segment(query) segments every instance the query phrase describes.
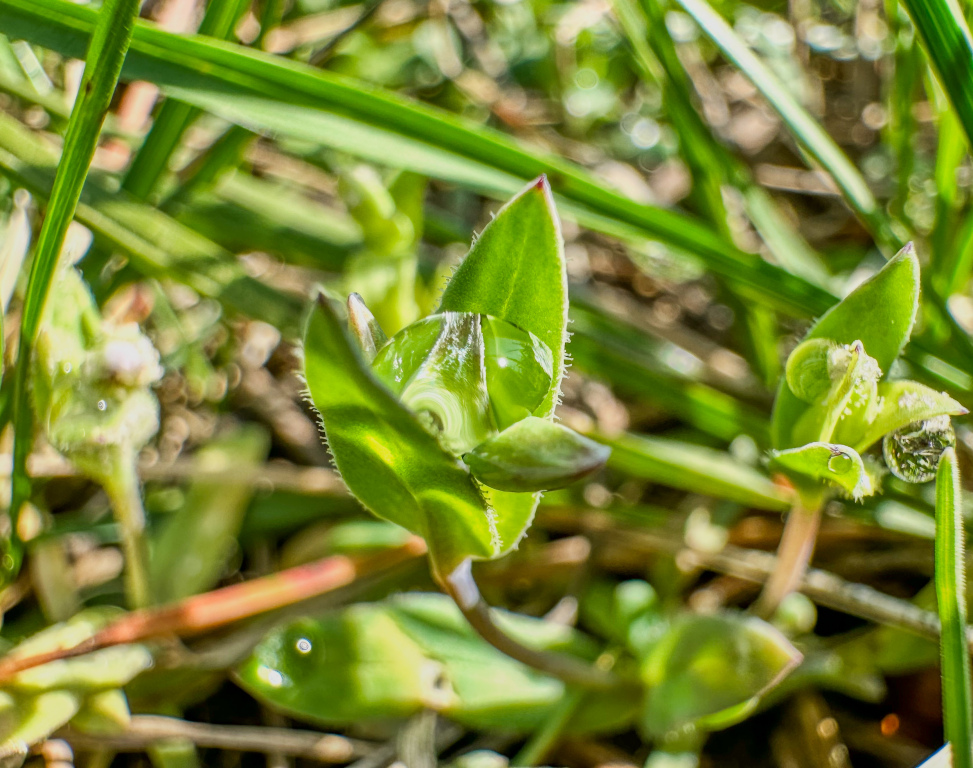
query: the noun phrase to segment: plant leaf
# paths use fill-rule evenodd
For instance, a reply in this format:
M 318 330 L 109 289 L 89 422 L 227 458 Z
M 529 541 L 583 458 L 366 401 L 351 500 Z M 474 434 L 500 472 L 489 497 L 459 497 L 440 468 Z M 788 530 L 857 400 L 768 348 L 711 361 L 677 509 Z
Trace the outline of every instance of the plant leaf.
M 500 210 L 479 236 L 446 287 L 438 312 L 476 312 L 499 318 L 533 334 L 551 350 L 553 358 L 553 377 L 547 394 L 534 412 L 534 416 L 551 417 L 558 398 L 564 363 L 568 302 L 566 273 L 560 224 L 546 178 L 541 177 L 529 184 Z M 530 521 L 539 499 L 492 489 L 485 492 L 489 503 L 495 509 L 500 521 L 508 519 Z
M 943 415 L 962 415 L 968 412 L 966 408 L 944 392 L 939 392 L 916 382 L 905 380 L 879 382 L 877 389 L 878 407 L 873 419 L 866 426 L 864 432 L 856 436 L 852 444 L 859 453 L 864 452 L 878 441 L 885 435 L 909 424 Z M 843 424 L 840 424 L 834 438 L 839 441 L 847 435 L 842 430 Z
M 446 453 L 432 434 L 374 377 L 356 350 L 331 305 L 322 297 L 312 312 L 305 337 L 305 373 L 312 400 L 319 413 L 336 466 L 354 496 L 372 512 L 425 538 L 436 566 L 448 573 L 467 557 L 486 558 L 498 555 L 516 543 L 530 517 L 498 519 L 490 510 L 461 462 Z
M 801 447 L 772 453 L 772 462 L 781 468 L 815 480 L 831 483 L 839 486 L 855 499 L 859 500 L 864 496 L 874 494 L 874 489 L 871 479 L 858 452 L 849 446 L 822 442 L 814 442 Z
M 541 491 L 561 488 L 602 467 L 608 459 L 611 449 L 557 423 L 531 416 L 520 421 L 477 446 L 463 457 L 477 480 L 494 489 L 515 492 Z
M 905 247 L 875 275 L 861 285 L 821 317 L 804 339 L 829 339 L 838 344 L 850 344 L 859 339 L 870 357 L 875 359 L 883 373 L 887 373 L 910 337 L 917 313 L 920 283 L 918 260 L 910 243 Z M 804 442 L 794 433 L 799 419 L 810 406 L 799 399 L 789 388 L 785 380 L 778 387 L 772 419 L 772 439 L 775 449 L 795 448 Z
M 560 225 L 546 178 L 542 177 L 531 183 L 500 210 L 479 236 L 446 287 L 438 312 L 465 312 L 486 314 L 506 321 L 537 336 L 553 353 L 554 377 L 547 395 L 535 415 L 543 417 L 552 415 L 556 403 L 563 374 L 568 302 L 566 273 Z
M 958 460 L 953 449 L 948 447 L 940 459 L 936 479 L 936 514 L 935 587 L 942 632 L 941 636 L 942 686 L 945 737 L 952 747 L 952 765 L 956 768 L 971 768 L 973 764 L 973 695 L 971 689 L 969 652 L 966 631 L 966 584 L 965 569 L 966 553 Z
M 267 636 L 238 670 L 239 680 L 256 697 L 301 718 L 324 723 L 350 723 L 412 714 L 428 707 L 470 728 L 485 730 L 497 728 L 516 733 L 537 729 L 554 712 L 567 691 L 563 682 L 544 675 L 500 653 L 475 634 L 452 601 L 443 595 L 418 593 L 399 596 L 381 603 L 356 605 L 316 620 L 302 619 L 279 628 Z M 538 650 L 569 652 L 589 660 L 598 652 L 594 643 L 577 631 L 537 619 L 494 610 L 494 618 L 512 636 Z M 636 690 L 589 693 L 572 726 L 585 732 L 626 723 L 637 706 Z
M 694 725 L 705 728 L 722 728 L 740 720 L 752 711 L 762 694 L 772 687 L 801 662 L 802 655 L 779 631 L 757 618 L 728 613 L 720 615 L 685 615 L 676 620 L 660 641 L 653 646 L 642 662 L 642 678 L 648 688 L 641 724 L 648 735 L 661 736 L 683 726 Z

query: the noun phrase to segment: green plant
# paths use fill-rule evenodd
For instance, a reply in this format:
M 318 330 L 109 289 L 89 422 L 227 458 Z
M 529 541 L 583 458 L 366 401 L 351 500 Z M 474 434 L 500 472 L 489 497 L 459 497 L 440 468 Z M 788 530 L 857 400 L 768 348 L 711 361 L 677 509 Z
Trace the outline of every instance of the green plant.
M 779 568 L 764 589 L 758 609 L 770 615 L 801 579 L 812 551 L 823 504 L 837 491 L 859 500 L 876 492 L 882 471 L 877 462 L 861 455 L 881 439 L 887 468 L 905 482 L 920 483 L 933 479 L 941 453 L 956 441 L 948 417 L 969 412 L 953 398 L 914 381 L 890 379 L 887 375 L 911 335 L 919 305 L 919 262 L 910 243 L 873 276 L 820 318 L 787 359 L 785 376 L 778 388 L 772 420 L 774 447 L 770 460 L 771 466 L 786 475 L 794 485 L 800 503 L 791 511 L 780 547 Z
M 603 465 L 609 451 L 552 421 L 563 371 L 567 313 L 566 281 L 560 230 L 546 179 L 539 179 L 514 198 L 483 231 L 445 289 L 437 314 L 406 327 L 389 341 L 356 295 L 350 300 L 355 346 L 326 298 L 319 299 L 305 334 L 305 377 L 337 467 L 352 493 L 372 512 L 426 538 L 435 575 L 463 609 L 496 643 L 505 641 L 487 626 L 489 619 L 470 574 L 469 560 L 496 557 L 516 547 L 529 525 L 543 490 L 560 486 Z M 578 670 L 566 674 L 600 678 Z

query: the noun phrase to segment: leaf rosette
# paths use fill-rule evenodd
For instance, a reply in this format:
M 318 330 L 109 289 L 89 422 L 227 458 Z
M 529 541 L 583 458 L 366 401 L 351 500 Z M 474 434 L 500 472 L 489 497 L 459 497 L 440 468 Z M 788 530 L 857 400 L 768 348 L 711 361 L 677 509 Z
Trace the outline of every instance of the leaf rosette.
M 562 237 L 549 186 L 543 177 L 530 184 L 501 209 L 479 237 L 447 285 L 437 313 L 410 325 L 388 340 L 359 297 L 349 298 L 348 332 L 331 303 L 322 297 L 310 317 L 305 340 L 305 376 L 336 466 L 352 494 L 372 512 L 426 538 L 436 570 L 447 575 L 469 558 L 493 558 L 514 548 L 530 524 L 541 491 L 562 486 L 602 466 L 609 450 L 552 421 L 564 366 L 568 298 Z

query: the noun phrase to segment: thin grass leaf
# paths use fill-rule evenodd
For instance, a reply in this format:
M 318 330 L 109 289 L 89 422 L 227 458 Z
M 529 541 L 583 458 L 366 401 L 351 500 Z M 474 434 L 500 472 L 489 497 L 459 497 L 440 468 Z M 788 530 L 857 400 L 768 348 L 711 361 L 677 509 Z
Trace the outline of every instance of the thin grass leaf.
M 15 518 L 23 502 L 30 496 L 31 484 L 26 471 L 26 461 L 32 445 L 32 412 L 27 403 L 28 374 L 32 352 L 66 232 L 75 212 L 100 133 L 102 124 L 110 103 L 132 35 L 134 21 L 139 9 L 138 0 L 106 0 L 100 10 L 90 43 L 80 91 L 69 121 L 63 151 L 35 251 L 22 311 L 19 348 L 14 381 L 14 414 L 15 426 L 11 513 Z M 4 570 L 9 573 L 19 566 L 16 553 L 12 558 L 4 558 Z
M 945 737 L 952 747 L 952 765 L 956 768 L 973 768 L 973 696 L 971 690 L 969 653 L 966 636 L 966 617 L 965 542 L 958 461 L 953 448 L 947 448 L 940 459 L 936 480 L 936 517 L 935 582 L 938 607 L 942 628 L 941 647 L 943 703 Z
M 613 449 L 608 466 L 632 476 L 670 487 L 730 500 L 755 508 L 773 511 L 786 511 L 793 502 L 788 493 L 760 472 L 731 458 L 725 453 L 701 446 L 671 439 L 629 434 L 624 434 L 616 437 L 599 438 Z
M 973 38 L 959 5 L 953 0 L 902 0 L 922 40 L 927 54 L 965 131 L 967 139 L 973 145 Z
M 859 171 L 821 126 L 794 97 L 792 90 L 783 84 L 740 38 L 727 22 L 703 0 L 678 0 L 679 5 L 691 16 L 720 50 L 753 84 L 790 129 L 795 138 L 814 160 L 831 175 L 849 205 L 880 243 L 888 247 L 895 247 L 901 244 Z
M 301 314 L 301 302 L 248 275 L 233 255 L 198 233 L 180 224 L 156 209 L 133 201 L 125 194 L 106 188 L 98 177 L 91 177 L 75 213 L 76 219 L 90 229 L 100 245 L 123 252 L 139 272 L 150 277 L 173 279 L 189 286 L 201 294 L 215 298 L 230 310 L 266 321 L 286 332 L 296 332 Z M 41 200 L 46 199 L 50 192 L 57 155 L 49 146 L 12 118 L 0 114 L 0 172 Z
M 121 187 L 138 199 L 145 200 L 156 189 L 168 166 L 171 158 L 178 146 L 186 129 L 201 115 L 201 110 L 183 102 L 169 98 L 163 105 L 155 119 L 145 140 L 132 162 Z M 228 38 L 242 15 L 250 6 L 251 0 L 215 0 L 209 4 L 199 28 L 199 34 L 220 39 Z

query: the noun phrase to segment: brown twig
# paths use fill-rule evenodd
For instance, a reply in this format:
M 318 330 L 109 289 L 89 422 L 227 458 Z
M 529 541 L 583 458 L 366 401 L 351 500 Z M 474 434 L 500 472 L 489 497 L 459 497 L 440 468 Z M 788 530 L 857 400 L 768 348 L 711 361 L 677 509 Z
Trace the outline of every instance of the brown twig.
M 161 739 L 186 739 L 200 747 L 249 752 L 269 753 L 274 752 L 324 763 L 346 763 L 371 751 L 371 745 L 341 736 L 287 728 L 223 725 L 191 722 L 172 717 L 138 715 L 132 717 L 129 726 L 121 733 L 97 735 L 80 733 L 72 729 L 64 729 L 57 734 L 76 748 L 88 750 L 109 749 L 113 751 L 142 751 Z
M 21 671 L 60 659 L 79 656 L 109 646 L 138 642 L 165 636 L 187 637 L 207 632 L 234 622 L 289 605 L 349 585 L 358 578 L 381 568 L 387 568 L 426 553 L 425 542 L 418 537 L 414 537 L 401 547 L 372 557 L 355 559 L 343 556 L 334 556 L 255 579 L 184 599 L 165 606 L 134 611 L 105 627 L 78 645 L 27 656 L 18 655 L 15 651 L 0 658 L 0 683 Z

